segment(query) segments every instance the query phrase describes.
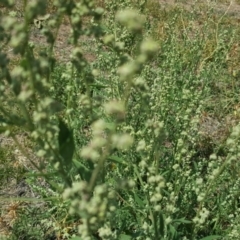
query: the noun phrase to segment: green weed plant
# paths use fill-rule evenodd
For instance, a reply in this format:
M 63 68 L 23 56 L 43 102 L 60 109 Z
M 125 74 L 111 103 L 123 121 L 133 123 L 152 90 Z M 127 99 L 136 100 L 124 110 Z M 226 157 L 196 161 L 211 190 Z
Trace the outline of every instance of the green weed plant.
M 142 240 L 239 239 L 240 225 L 239 161 L 240 151 L 239 146 L 240 136 L 239 113 L 237 106 L 239 102 L 238 73 L 237 65 L 231 55 L 239 35 L 236 25 L 229 26 L 227 14 L 217 15 L 209 6 L 201 16 L 202 5 L 189 10 L 176 7 L 167 11 L 153 1 L 102 1 L 96 4 L 90 0 L 22 1 L 22 17 L 19 21 L 14 13 L 14 2 L 6 0 L 1 3 L 9 11 L 1 11 L 0 20 L 0 102 L 0 127 L 2 139 L 12 137 L 16 147 L 33 166 L 23 172 L 26 181 L 46 204 L 42 208 L 35 204 L 20 209 L 11 229 L 10 239 L 69 239 L 74 240 L 115 239 L 126 240 L 135 239 Z M 66 65 L 62 64 L 54 55 L 56 41 L 62 24 L 68 24 L 72 31 L 68 40 L 72 47 Z M 55 12 L 38 31 L 47 39 L 48 47 L 40 51 L 37 43 L 30 41 L 30 32 L 34 20 L 49 13 L 49 5 Z M 32 144 L 24 144 L 15 137 L 22 131 Z M 86 49 L 95 56 L 93 61 L 86 60 Z M 42 177 L 47 185 L 39 186 L 35 180 Z M 0 155 L 6 157 L 9 149 L 5 146 Z M 23 202 L 33 202 L 34 198 L 18 198 Z M 14 55 L 10 56 L 7 50 L 9 46 Z M 7 177 L 7 173 L 2 176 L 1 182 Z M 29 150 L 36 156 L 29 155 Z

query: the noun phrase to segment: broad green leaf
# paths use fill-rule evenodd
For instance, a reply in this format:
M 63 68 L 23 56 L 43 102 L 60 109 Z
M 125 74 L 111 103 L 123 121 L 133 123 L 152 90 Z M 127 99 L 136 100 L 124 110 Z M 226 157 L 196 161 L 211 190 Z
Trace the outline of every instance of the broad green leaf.
M 198 171 L 198 166 L 196 162 L 194 160 L 193 162 L 194 166 L 194 170 L 197 171 Z
M 72 160 L 75 148 L 73 134 L 72 130 L 69 129 L 67 125 L 63 120 L 59 119 L 59 134 L 58 138 L 59 146 L 59 152 L 64 162 L 62 163 L 64 167 L 66 167 L 69 171 L 72 165 Z
M 222 236 L 216 235 L 210 235 L 212 236 L 208 236 L 201 239 L 199 240 L 211 240 L 218 239 Z
M 69 175 L 70 172 L 72 168 L 73 164 L 72 160 L 75 148 L 73 136 L 73 131 L 69 129 L 67 125 L 63 120 L 59 119 L 59 132 L 58 137 L 59 151 L 59 155 L 62 157 L 56 161 L 60 161 L 59 168 L 59 172 L 64 179 L 66 184 L 70 186 L 72 181 L 70 176 Z

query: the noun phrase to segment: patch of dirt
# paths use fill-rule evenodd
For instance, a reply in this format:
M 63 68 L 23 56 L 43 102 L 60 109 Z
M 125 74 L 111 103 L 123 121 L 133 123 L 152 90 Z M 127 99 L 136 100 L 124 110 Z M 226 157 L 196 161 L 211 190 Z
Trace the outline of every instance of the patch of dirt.
M 6 156 L 7 159 L 1 159 L 0 166 L 0 170 L 4 168 L 2 179 L 1 177 L 0 196 L 0 200 L 1 204 L 0 208 L 1 212 L 0 217 L 0 239 L 4 236 L 8 236 L 11 232 L 12 227 L 15 221 L 18 217 L 18 213 L 23 207 L 32 208 L 40 208 L 45 207 L 46 204 L 44 200 L 42 200 L 40 195 L 27 183 L 24 176 L 24 172 L 28 172 L 28 171 L 36 169 L 34 165 L 32 164 L 33 162 L 37 165 L 41 164 L 41 159 L 37 158 L 30 147 L 27 150 L 24 145 L 27 141 L 25 134 L 16 134 L 15 139 L 22 145 L 28 156 L 27 158 L 17 147 L 13 139 L 2 134 L 0 134 L 0 145 L 1 149 L 5 149 L 10 151 L 9 155 Z M 48 192 L 49 187 L 44 178 L 38 177 L 35 184 L 39 187 L 44 189 Z M 4 175 L 8 173 L 8 168 L 10 173 L 14 173 L 8 176 Z
M 217 3 L 212 1 L 208 2 L 204 0 L 201 0 L 196 3 L 195 1 L 187 1 L 165 0 L 159 0 L 160 7 L 167 9 L 174 7 L 178 7 L 183 8 L 190 11 L 194 8 L 198 8 L 199 10 L 204 7 L 212 8 L 216 13 L 223 14 L 227 14 L 228 16 L 232 16 L 240 19 L 240 5 L 235 2 L 237 1 L 231 1 L 231 3 Z M 59 30 L 57 38 L 55 42 L 54 49 L 54 55 L 60 62 L 65 63 L 69 61 L 71 52 L 73 48 L 68 42 L 70 34 L 71 28 L 67 21 L 64 21 Z M 33 24 L 31 32 L 30 40 L 35 44 L 37 48 L 45 48 L 48 46 L 46 41 L 46 37 L 42 34 L 40 29 L 36 28 Z M 84 55 L 87 60 L 92 61 L 96 58 L 93 54 L 94 53 L 86 52 L 85 51 Z M 21 5 L 21 1 L 16 0 L 17 10 L 22 9 Z M 91 39 L 85 37 L 80 41 L 84 42 L 91 41 Z M 11 53 L 11 48 L 7 52 L 13 57 Z M 22 21 L 21 16 L 18 21 Z
M 228 15 L 233 16 L 239 18 L 240 16 L 240 4 L 233 0 L 231 1 L 227 1 L 224 3 L 220 2 L 212 1 L 201 0 L 197 1 L 197 4 L 196 3 L 196 1 L 182 0 L 183 1 L 169 0 L 159 0 L 159 4 L 164 7 L 168 8 L 169 7 L 178 6 L 190 11 L 195 7 L 202 7 L 204 6 L 209 8 L 210 10 L 211 8 L 217 13 L 222 14 L 226 13 Z
M 69 61 L 71 52 L 73 47 L 68 43 L 68 39 L 70 35 L 70 31 L 71 29 L 69 25 L 62 24 L 60 27 L 55 43 L 53 51 L 54 53 L 54 57 L 60 61 L 64 63 L 68 61 Z M 37 48 L 46 48 L 49 46 L 46 40 L 46 37 L 42 34 L 40 29 L 38 29 L 34 26 L 33 25 L 31 33 L 30 40 L 31 41 L 35 44 Z

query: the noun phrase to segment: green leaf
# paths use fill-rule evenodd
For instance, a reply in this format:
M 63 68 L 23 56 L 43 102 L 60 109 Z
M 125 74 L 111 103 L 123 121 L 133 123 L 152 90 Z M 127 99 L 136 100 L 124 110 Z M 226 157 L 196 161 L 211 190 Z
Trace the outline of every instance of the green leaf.
M 59 134 L 58 138 L 59 146 L 59 152 L 64 161 L 63 164 L 69 171 L 72 166 L 72 160 L 74 153 L 75 148 L 73 134 L 72 130 L 69 129 L 67 125 L 63 120 L 59 119 Z
M 82 179 L 83 180 L 88 182 L 90 180 L 92 173 L 93 168 L 94 168 L 93 164 L 92 163 L 91 169 L 89 169 L 83 164 L 82 163 L 75 159 L 73 159 L 73 162 L 77 169 Z
M 134 192 L 133 191 L 135 201 L 140 207 L 144 207 L 145 205 L 144 201 Z
M 120 237 L 119 240 L 130 240 L 133 238 L 129 235 L 122 234 L 118 237 Z
M 112 162 L 121 164 L 125 165 L 129 165 L 121 158 L 116 156 L 109 156 L 108 159 L 109 160 Z
M 176 230 L 172 225 L 168 225 L 168 230 L 170 234 L 168 235 L 170 235 L 170 239 L 176 239 L 177 234 Z
M 173 222 L 180 223 L 190 224 L 193 222 L 189 220 L 184 219 L 186 218 L 180 218 L 182 219 L 177 219 L 173 220 Z
M 161 236 L 164 236 L 164 226 L 165 224 L 163 214 L 160 213 L 159 216 L 159 232 Z
M 218 239 L 222 236 L 218 235 L 210 235 L 212 236 L 208 236 L 201 239 L 199 240 L 209 240 Z

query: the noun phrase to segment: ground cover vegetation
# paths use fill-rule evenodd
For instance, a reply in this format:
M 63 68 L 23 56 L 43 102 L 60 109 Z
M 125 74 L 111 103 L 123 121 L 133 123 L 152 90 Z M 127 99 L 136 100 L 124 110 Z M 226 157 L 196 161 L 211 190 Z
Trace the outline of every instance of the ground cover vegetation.
M 1 204 L 0 239 L 70 239 L 74 240 L 115 239 L 125 240 L 136 239 L 164 239 L 169 240 L 186 239 L 239 239 L 240 235 L 240 177 L 240 129 L 239 80 L 240 40 L 239 16 L 229 14 L 231 3 L 220 11 L 215 11 L 216 1 L 199 1 L 187 6 L 175 4 L 166 6 L 161 2 L 152 0 L 132 1 L 127 0 L 107 1 L 78 0 L 72 1 L 61 0 L 17 1 L 3 0 L 0 5 L 0 68 L 0 154 L 1 182 L 0 197 Z M 60 56 L 61 46 L 57 47 L 62 27 L 69 30 L 66 39 L 70 47 Z M 41 36 L 41 41 L 31 36 L 33 32 Z

